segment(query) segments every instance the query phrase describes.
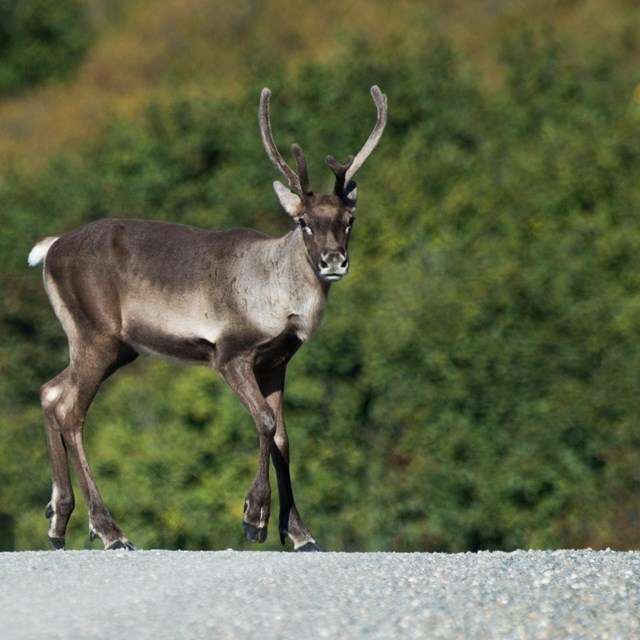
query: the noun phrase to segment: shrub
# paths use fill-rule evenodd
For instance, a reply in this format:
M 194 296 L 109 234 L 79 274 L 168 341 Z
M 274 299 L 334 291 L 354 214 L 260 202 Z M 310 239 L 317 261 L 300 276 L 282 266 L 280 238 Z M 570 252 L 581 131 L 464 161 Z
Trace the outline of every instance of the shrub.
M 51 78 L 65 78 L 76 69 L 91 40 L 91 32 L 86 7 L 80 0 L 0 0 L 0 92 L 16 92 Z

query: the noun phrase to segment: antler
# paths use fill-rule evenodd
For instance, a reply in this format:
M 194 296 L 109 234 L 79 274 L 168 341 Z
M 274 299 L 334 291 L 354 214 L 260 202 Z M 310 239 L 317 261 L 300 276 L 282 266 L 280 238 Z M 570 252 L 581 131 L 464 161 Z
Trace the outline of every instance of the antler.
M 342 199 L 347 200 L 345 189 L 348 183 L 346 180 L 346 175 L 354 160 L 354 156 L 349 156 L 344 163 L 339 163 L 332 155 L 328 155 L 325 159 L 326 164 L 327 164 L 336 177 L 334 189 L 334 193 Z
M 377 120 L 373 130 L 359 153 L 355 157 L 350 155 L 344 163 L 340 163 L 331 155 L 326 156 L 325 161 L 336 177 L 334 192 L 344 200 L 355 199 L 355 183 L 350 183 L 354 175 L 364 163 L 377 145 L 385 128 L 387 119 L 387 99 L 377 86 L 373 86 L 370 91 L 377 109 Z
M 307 163 L 303 152 L 299 145 L 293 144 L 291 148 L 296 161 L 297 175 L 298 176 L 301 189 L 300 196 L 311 197 L 313 193 L 308 175 Z
M 370 91 L 377 110 L 377 119 L 376 124 L 368 139 L 362 148 L 355 157 L 345 176 L 345 186 L 349 183 L 376 147 L 381 137 L 387 122 L 387 96 L 381 92 L 378 86 L 372 86 Z
M 271 128 L 269 107 L 271 92 L 268 88 L 264 88 L 261 93 L 259 113 L 260 132 L 265 150 L 274 165 L 286 179 L 291 189 L 303 198 L 312 196 L 313 194 L 308 176 L 306 159 L 300 147 L 296 144 L 292 145 L 292 151 L 296 160 L 297 173 L 291 169 L 281 155 L 274 140 Z M 332 156 L 327 156 L 325 161 L 336 177 L 334 192 L 343 199 L 348 199 L 347 193 L 353 185 L 349 184 L 354 176 L 374 150 L 381 137 L 387 122 L 387 98 L 377 86 L 373 86 L 370 91 L 377 110 L 377 120 L 375 126 L 364 145 L 355 157 L 349 156 L 344 163 L 340 163 Z
M 259 112 L 259 122 L 262 141 L 266 152 L 272 162 L 285 178 L 288 182 L 290 187 L 301 196 L 304 194 L 299 175 L 291 169 L 283 158 L 278 149 L 273 138 L 270 121 L 269 105 L 271 92 L 268 88 L 264 88 L 261 93 Z M 306 161 L 300 148 L 295 144 L 292 148 L 298 164 L 298 168 L 300 168 L 300 159 L 298 158 L 298 151 L 302 160 L 303 169 L 305 180 L 305 189 L 310 189 L 308 177 L 306 171 Z M 297 153 L 294 147 L 298 150 Z

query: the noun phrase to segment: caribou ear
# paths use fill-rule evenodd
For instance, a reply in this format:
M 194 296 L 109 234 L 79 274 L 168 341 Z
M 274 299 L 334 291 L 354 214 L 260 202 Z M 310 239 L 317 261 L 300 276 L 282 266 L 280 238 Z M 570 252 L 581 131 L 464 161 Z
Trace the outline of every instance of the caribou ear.
M 302 200 L 298 195 L 289 190 L 285 185 L 278 181 L 274 181 L 273 186 L 277 196 L 282 206 L 289 215 L 294 219 L 298 219 L 303 210 Z

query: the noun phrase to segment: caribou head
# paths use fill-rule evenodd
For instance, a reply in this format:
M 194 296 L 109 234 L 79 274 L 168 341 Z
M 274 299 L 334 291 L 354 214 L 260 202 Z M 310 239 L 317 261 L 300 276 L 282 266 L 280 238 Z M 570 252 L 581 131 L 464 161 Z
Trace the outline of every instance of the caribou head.
M 349 156 L 342 164 L 329 154 L 325 160 L 335 177 L 334 193 L 315 195 L 309 179 L 305 155 L 299 145 L 293 144 L 291 148 L 296 162 L 296 171 L 292 170 L 283 158 L 275 144 L 270 123 L 269 107 L 271 92 L 266 88 L 262 90 L 259 115 L 261 137 L 268 156 L 287 181 L 289 187 L 276 180 L 273 186 L 283 208 L 302 229 L 309 260 L 318 277 L 326 283 L 340 281 L 348 272 L 349 267 L 348 246 L 350 234 L 355 218 L 357 190 L 353 177 L 378 144 L 386 124 L 387 112 L 386 97 L 377 86 L 372 86 L 371 92 L 377 111 L 377 121 L 366 143 L 356 156 Z

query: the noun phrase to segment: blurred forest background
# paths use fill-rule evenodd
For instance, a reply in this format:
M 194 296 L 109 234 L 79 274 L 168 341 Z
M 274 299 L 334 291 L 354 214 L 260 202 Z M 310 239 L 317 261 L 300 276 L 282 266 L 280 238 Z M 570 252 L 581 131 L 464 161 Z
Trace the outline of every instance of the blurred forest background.
M 322 163 L 327 152 L 342 158 L 360 148 L 376 118 L 368 87 L 377 83 L 389 98 L 389 124 L 379 147 L 359 175 L 360 197 L 350 276 L 333 288 L 322 327 L 289 366 L 286 407 L 296 496 L 303 517 L 320 542 L 331 550 L 450 551 L 554 547 L 639 548 L 640 536 L 640 7 L 636 0 L 326 0 L 320 3 L 291 3 L 284 0 L 0 0 L 0 550 L 48 549 L 44 508 L 50 497 L 50 469 L 37 389 L 67 363 L 66 339 L 44 295 L 40 269 L 28 269 L 25 257 L 38 239 L 104 216 L 163 219 L 211 228 L 249 226 L 280 236 L 290 226 L 270 187 L 278 176 L 262 149 L 256 120 L 260 88 L 270 86 L 275 137 L 283 150 L 296 140 L 306 151 L 315 188 L 331 189 L 332 175 Z M 257 465 L 257 437 L 251 419 L 221 380 L 206 368 L 181 368 L 141 359 L 106 382 L 89 413 L 85 432 L 89 457 L 106 503 L 133 543 L 144 548 L 257 549 L 242 538 L 242 505 Z M 77 506 L 67 537 L 68 548 L 89 548 L 85 506 L 77 489 Z M 281 548 L 275 527 L 263 549 Z

